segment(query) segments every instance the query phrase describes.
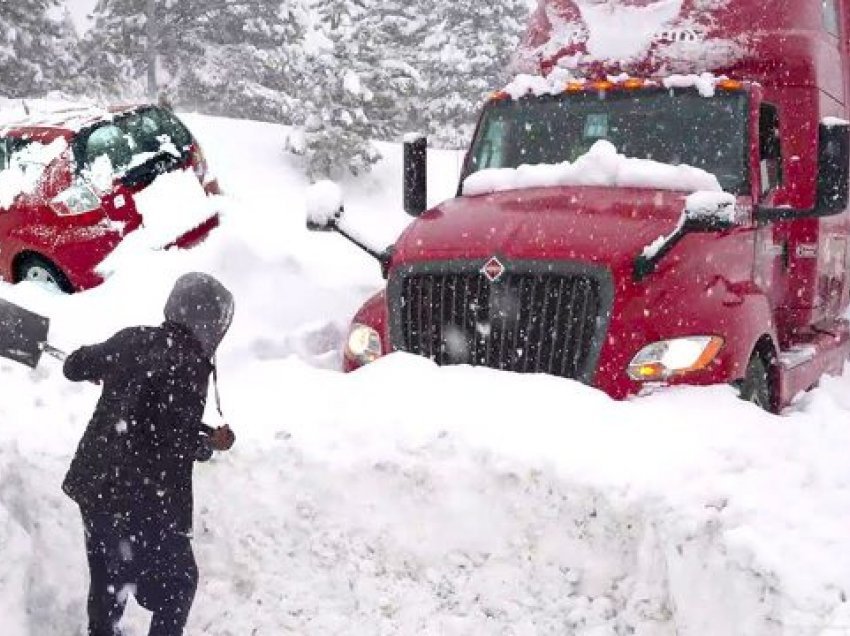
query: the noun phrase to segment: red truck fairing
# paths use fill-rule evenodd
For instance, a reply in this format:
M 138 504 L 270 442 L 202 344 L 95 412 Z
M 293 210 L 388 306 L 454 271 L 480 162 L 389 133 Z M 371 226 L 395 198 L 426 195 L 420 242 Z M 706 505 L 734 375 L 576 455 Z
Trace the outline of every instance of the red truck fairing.
M 687 234 L 647 277 L 635 277 L 634 258 L 661 234 L 672 232 L 681 220 L 687 191 L 579 186 L 529 189 L 453 199 L 422 215 L 400 238 L 394 252 L 387 291 L 370 300 L 354 320 L 379 332 L 382 352 L 407 349 L 445 364 L 470 363 L 523 372 L 545 372 L 586 381 L 618 398 L 637 394 L 648 385 L 629 371 L 637 353 L 659 341 L 703 337 L 722 343 L 704 365 L 662 378 L 664 383 L 708 384 L 742 381 L 757 357 L 768 369 L 771 408 L 778 408 L 815 383 L 824 372 L 839 373 L 850 349 L 847 324 L 850 218 L 847 211 L 817 218 L 803 212 L 816 206 L 820 124 L 828 117 L 848 118 L 847 49 L 850 2 L 813 0 L 775 3 L 768 12 L 758 0 L 626 0 L 602 4 L 586 1 L 542 0 L 518 56 L 519 65 L 545 75 L 566 70 L 582 82 L 564 83 L 563 91 L 588 91 L 602 99 L 630 89 L 636 102 L 671 79 L 671 74 L 712 72 L 730 77 L 727 88 L 747 96 L 747 123 L 741 129 L 704 133 L 693 144 L 719 144 L 722 135 L 737 134 L 745 151 L 746 184 L 735 195 L 743 222 L 722 231 Z M 616 48 L 616 58 L 606 54 L 606 29 L 626 16 L 638 34 Z M 487 132 L 488 105 L 463 175 L 479 170 L 475 153 Z M 789 210 L 768 223 L 759 209 Z M 347 352 L 346 369 L 351 370 L 364 361 Z M 650 82 L 631 81 L 619 73 L 648 77 Z M 525 100 L 551 99 L 543 96 L 513 96 Z

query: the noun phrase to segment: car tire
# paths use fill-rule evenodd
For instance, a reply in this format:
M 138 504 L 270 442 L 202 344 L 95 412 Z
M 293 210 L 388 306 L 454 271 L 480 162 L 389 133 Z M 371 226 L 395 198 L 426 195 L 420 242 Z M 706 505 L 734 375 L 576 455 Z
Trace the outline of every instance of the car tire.
M 754 404 L 765 411 L 774 412 L 775 408 L 775 403 L 768 368 L 760 354 L 754 354 L 748 364 L 745 376 L 741 384 L 740 393 L 741 399 Z
M 58 267 L 48 260 L 42 257 L 35 255 L 27 255 L 21 259 L 16 268 L 16 282 L 31 281 L 54 287 L 58 291 L 69 294 L 74 292 L 74 289 L 67 277 Z

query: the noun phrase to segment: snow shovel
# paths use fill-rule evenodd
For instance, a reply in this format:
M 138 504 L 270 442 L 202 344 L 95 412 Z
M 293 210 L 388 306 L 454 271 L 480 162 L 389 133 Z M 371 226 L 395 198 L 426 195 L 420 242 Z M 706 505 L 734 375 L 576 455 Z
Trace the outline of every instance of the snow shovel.
M 25 365 L 33 369 L 37 367 L 44 353 L 61 360 L 65 360 L 65 353 L 49 345 L 47 341 L 50 323 L 49 319 L 25 309 L 6 300 L 0 299 L 0 356 Z
M 61 361 L 66 360 L 66 353 L 50 345 L 47 341 L 50 323 L 49 319 L 0 298 L 0 356 L 35 369 L 41 360 L 42 355 L 46 354 Z M 217 407 L 222 416 L 217 385 L 217 373 L 215 373 L 215 393 Z M 215 429 L 202 423 L 200 429 L 208 435 L 212 435 Z

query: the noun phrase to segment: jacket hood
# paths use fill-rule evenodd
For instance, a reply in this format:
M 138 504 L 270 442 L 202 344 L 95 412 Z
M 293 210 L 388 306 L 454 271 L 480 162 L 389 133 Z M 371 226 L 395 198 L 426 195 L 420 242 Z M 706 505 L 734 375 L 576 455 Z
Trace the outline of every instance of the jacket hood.
M 427 213 L 411 224 L 396 245 L 395 263 L 402 264 L 426 260 L 459 259 L 486 259 L 494 255 L 517 259 L 550 259 L 575 260 L 608 264 L 629 263 L 648 245 L 662 235 L 670 233 L 679 222 L 685 203 L 685 193 L 650 190 L 591 187 L 556 187 L 512 191 L 488 195 L 459 197 L 446 202 Z
M 189 273 L 182 276 L 177 280 L 165 306 L 164 315 L 167 321 L 182 325 L 190 331 L 199 342 L 206 356 L 212 359 L 218 347 L 231 325 L 235 306 L 233 295 L 220 282 L 210 275 L 202 273 Z

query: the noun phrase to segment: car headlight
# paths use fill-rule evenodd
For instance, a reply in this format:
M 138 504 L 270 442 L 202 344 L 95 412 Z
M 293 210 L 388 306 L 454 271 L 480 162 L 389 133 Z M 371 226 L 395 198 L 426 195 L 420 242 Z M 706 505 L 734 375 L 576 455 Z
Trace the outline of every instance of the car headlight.
M 50 203 L 51 207 L 58 216 L 73 216 L 87 213 L 98 209 L 101 205 L 100 199 L 90 186 L 84 182 L 80 181 L 65 190 L 55 197 Z
M 349 358 L 356 361 L 361 364 L 367 364 L 374 361 L 382 355 L 382 347 L 379 333 L 374 329 L 368 326 L 359 324 L 354 324 L 351 328 L 346 346 L 345 353 Z
M 714 360 L 724 344 L 723 338 L 716 336 L 694 336 L 656 342 L 645 347 L 633 358 L 628 368 L 628 374 L 633 380 L 646 382 L 664 380 L 673 376 L 685 374 L 705 368 Z

